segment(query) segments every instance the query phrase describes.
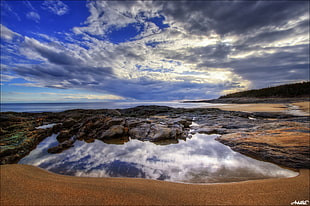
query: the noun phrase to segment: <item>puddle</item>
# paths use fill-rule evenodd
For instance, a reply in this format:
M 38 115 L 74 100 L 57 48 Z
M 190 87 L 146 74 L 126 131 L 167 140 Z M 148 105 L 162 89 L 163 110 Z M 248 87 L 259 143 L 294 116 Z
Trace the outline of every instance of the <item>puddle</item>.
M 299 106 L 290 104 L 288 106 L 287 104 L 288 110 L 287 109 L 286 113 L 289 114 L 296 116 L 309 116 L 309 113 L 305 112 L 301 109 L 300 108 Z
M 143 178 L 176 182 L 189 183 L 219 183 L 261 179 L 290 177 L 297 176 L 297 172 L 285 169 L 273 164 L 256 160 L 233 151 L 228 147 L 214 140 L 218 135 L 194 134 L 190 139 L 177 141 L 173 144 L 168 144 L 160 145 L 149 142 L 145 142 L 137 140 L 131 140 L 122 144 L 108 144 L 98 140 L 91 143 L 87 143 L 83 141 L 76 141 L 73 147 L 58 154 L 51 154 L 47 153 L 47 149 L 57 145 L 56 133 L 43 141 L 27 156 L 20 160 L 19 164 L 29 164 L 60 174 L 75 176 L 94 177 L 120 177 Z

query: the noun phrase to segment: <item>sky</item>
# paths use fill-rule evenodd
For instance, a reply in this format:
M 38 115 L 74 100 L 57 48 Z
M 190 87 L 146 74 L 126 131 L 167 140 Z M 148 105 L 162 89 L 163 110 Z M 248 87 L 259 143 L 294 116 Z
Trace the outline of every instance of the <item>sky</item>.
M 192 1 L 70 1 L 37 1 L 1 1 L 1 102 L 86 102 L 109 101 L 166 101 L 212 99 L 229 93 L 304 81 L 309 81 L 309 1 L 255 1 L 251 0 L 243 1 Z

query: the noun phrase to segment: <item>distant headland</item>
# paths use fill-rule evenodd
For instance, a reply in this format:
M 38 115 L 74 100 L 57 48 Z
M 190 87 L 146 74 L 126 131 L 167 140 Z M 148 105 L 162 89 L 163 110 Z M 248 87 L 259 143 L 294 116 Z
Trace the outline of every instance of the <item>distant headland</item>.
M 207 100 L 197 100 L 183 101 L 186 103 L 196 103 L 200 102 L 200 103 L 204 102 L 209 103 L 278 103 L 295 102 L 297 99 L 301 101 L 309 101 L 310 93 L 310 81 L 304 82 L 291 84 L 287 84 L 278 86 L 259 89 L 256 89 L 239 92 L 229 94 L 221 96 L 217 99 Z

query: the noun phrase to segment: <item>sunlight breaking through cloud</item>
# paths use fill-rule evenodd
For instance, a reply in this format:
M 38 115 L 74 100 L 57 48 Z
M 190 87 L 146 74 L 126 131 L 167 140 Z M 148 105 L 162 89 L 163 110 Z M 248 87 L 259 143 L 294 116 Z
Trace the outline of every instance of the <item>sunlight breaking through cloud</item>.
M 99 1 L 79 2 L 75 4 L 60 1 L 22 4 L 29 10 L 28 16 L 29 32 L 13 27 L 13 19 L 8 19 L 8 13 L 18 8 L 19 4 L 12 2 L 3 2 L 3 19 L 1 23 L 1 35 L 3 52 L 2 63 L 5 67 L 2 72 L 4 75 L 17 77 L 3 84 L 5 90 L 10 90 L 11 84 L 20 90 L 31 90 L 31 84 L 43 88 L 84 90 L 90 93 L 119 96 L 124 99 L 147 100 L 169 100 L 214 98 L 225 93 L 276 84 L 306 80 L 309 75 L 309 2 L 281 2 L 241 1 L 237 2 L 219 1 L 186 1 L 182 2 L 166 1 Z M 58 29 L 59 23 L 53 32 L 44 27 L 48 19 L 45 15 L 52 15 L 57 23 L 66 18 L 66 29 Z M 83 11 L 84 19 L 74 23 L 70 16 L 79 11 Z M 22 84 L 28 84 L 27 88 L 22 89 Z M 41 31 L 35 28 L 42 26 Z M 78 5 L 80 10 L 74 11 Z M 52 28 L 53 24 L 47 24 Z M 188 90 L 192 93 L 183 92 Z

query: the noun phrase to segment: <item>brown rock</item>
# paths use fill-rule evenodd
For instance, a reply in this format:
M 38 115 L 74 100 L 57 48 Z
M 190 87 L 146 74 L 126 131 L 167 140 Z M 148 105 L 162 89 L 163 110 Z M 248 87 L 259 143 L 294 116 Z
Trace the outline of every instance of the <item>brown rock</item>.
M 77 121 L 71 118 L 66 119 L 63 123 L 62 126 L 62 127 L 68 129 L 72 127 L 73 125 L 77 123 Z
M 62 130 L 58 136 L 57 137 L 58 142 L 60 142 L 60 143 L 70 139 L 73 135 L 71 131 L 69 130 Z
M 130 129 L 129 132 L 130 137 L 133 139 L 138 139 L 143 140 L 147 139 L 148 134 L 150 130 L 150 124 L 144 123 L 142 124 L 140 124 L 135 127 Z
M 61 153 L 62 151 L 74 146 L 75 145 L 73 145 L 75 141 L 74 139 L 69 139 L 71 140 L 67 140 L 58 145 L 59 146 L 53 147 L 48 149 L 48 153 L 54 154 L 57 153 Z
M 126 121 L 122 118 L 112 118 L 111 120 L 107 121 L 106 125 L 109 127 L 116 125 L 123 125 L 125 122 Z
M 217 138 L 217 140 L 224 144 L 230 146 L 234 150 L 246 155 L 267 161 L 270 161 L 283 166 L 294 168 L 310 168 L 310 134 L 309 136 L 310 130 L 305 124 L 296 122 L 278 122 L 274 123 L 262 125 L 254 132 L 247 132 L 228 134 Z M 266 128 L 270 129 L 265 130 Z
M 103 132 L 102 133 L 99 139 L 112 138 L 124 136 L 126 135 L 125 132 L 124 126 L 120 125 L 115 125 L 111 127 L 107 130 Z

